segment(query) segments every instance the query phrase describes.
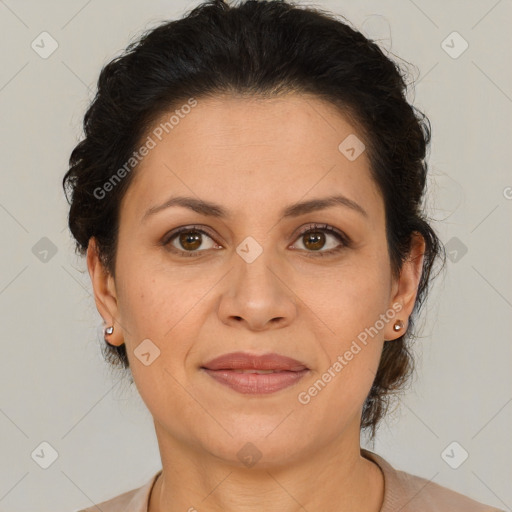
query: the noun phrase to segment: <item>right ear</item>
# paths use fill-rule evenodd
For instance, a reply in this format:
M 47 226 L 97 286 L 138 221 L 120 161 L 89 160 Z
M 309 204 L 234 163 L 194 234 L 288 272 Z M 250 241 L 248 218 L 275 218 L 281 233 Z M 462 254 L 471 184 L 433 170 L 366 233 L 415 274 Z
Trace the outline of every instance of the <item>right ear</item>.
M 103 265 L 99 257 L 97 243 L 94 237 L 90 237 L 87 251 L 87 265 L 93 288 L 94 296 L 97 309 L 107 326 L 115 326 L 119 313 L 114 279 Z M 119 324 L 117 329 L 114 328 L 114 332 L 109 337 L 109 343 L 113 345 L 122 345 L 124 341 Z

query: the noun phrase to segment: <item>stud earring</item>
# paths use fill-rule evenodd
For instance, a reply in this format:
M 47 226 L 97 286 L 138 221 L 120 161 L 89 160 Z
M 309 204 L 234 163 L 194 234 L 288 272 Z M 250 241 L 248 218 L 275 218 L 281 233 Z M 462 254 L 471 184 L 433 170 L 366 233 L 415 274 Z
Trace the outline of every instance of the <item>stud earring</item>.
M 401 330 L 404 326 L 404 324 L 402 320 L 397 320 L 393 326 L 393 330 L 397 332 Z
M 111 347 L 116 347 L 108 341 L 107 336 L 112 334 L 114 330 L 114 326 L 112 325 L 113 326 L 109 326 L 104 329 L 104 340 L 108 346 L 109 345 Z

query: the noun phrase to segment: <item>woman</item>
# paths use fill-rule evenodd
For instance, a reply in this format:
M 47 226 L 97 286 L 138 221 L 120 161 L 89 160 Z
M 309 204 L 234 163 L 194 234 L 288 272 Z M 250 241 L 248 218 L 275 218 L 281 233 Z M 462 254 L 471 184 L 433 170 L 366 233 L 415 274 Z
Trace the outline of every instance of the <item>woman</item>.
M 489 507 L 424 479 L 395 470 L 381 457 L 359 446 L 362 428 L 373 434 L 387 407 L 389 394 L 404 384 L 413 366 L 407 343 L 413 332 L 414 320 L 426 296 L 436 261 L 443 259 L 442 245 L 421 211 L 427 168 L 424 158 L 430 139 L 429 120 L 405 100 L 405 84 L 396 65 L 360 33 L 327 14 L 281 2 L 245 2 L 234 8 L 219 0 L 202 4 L 181 20 L 166 23 L 149 32 L 101 71 L 97 95 L 84 118 L 85 136 L 72 153 L 63 185 L 71 190 L 69 226 L 81 254 L 86 255 L 98 310 L 105 322 L 106 356 L 126 368 L 153 417 L 163 468 L 143 486 L 84 510 L 147 512 L 202 511 L 346 510 L 355 511 L 489 511 Z

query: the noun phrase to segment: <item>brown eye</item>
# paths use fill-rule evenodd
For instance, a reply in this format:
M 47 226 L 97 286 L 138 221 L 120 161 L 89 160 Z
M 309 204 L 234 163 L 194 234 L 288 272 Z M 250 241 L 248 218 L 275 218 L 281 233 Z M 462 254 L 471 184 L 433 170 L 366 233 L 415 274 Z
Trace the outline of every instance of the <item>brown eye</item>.
M 202 242 L 201 237 L 201 233 L 197 231 L 188 231 L 179 233 L 178 238 L 179 242 L 184 249 L 189 250 L 195 250 L 200 247 Z
M 304 248 L 299 247 L 299 249 L 304 250 L 308 256 L 321 256 L 334 254 L 351 245 L 350 239 L 342 233 L 328 225 L 319 225 L 313 224 L 308 226 L 299 235 L 297 240 L 301 241 Z M 210 235 L 202 229 L 194 227 L 185 227 L 174 231 L 165 236 L 161 243 L 172 252 L 176 253 L 180 256 L 197 256 L 209 249 L 216 248 L 222 248 L 215 243 Z M 321 250 L 326 248 L 327 245 L 327 250 Z M 208 247 L 208 240 L 210 244 Z
M 318 250 L 322 248 L 325 243 L 326 236 L 325 233 L 318 231 L 310 231 L 303 235 L 304 244 L 307 249 L 314 250 Z
M 306 252 L 313 253 L 307 255 L 316 256 L 322 256 L 332 254 L 350 246 L 350 240 L 347 236 L 328 225 L 316 225 L 315 224 L 308 226 L 299 235 L 299 239 L 302 243 Z M 339 243 L 329 243 L 329 238 L 334 239 Z M 328 245 L 327 250 L 320 250 L 326 247 Z
M 173 232 L 166 236 L 162 242 L 162 245 L 168 247 L 171 252 L 175 252 L 182 256 L 196 256 L 208 249 L 212 249 L 215 244 L 209 234 L 204 231 L 204 230 L 191 227 L 183 228 Z M 210 245 L 205 247 L 205 237 L 210 240 Z

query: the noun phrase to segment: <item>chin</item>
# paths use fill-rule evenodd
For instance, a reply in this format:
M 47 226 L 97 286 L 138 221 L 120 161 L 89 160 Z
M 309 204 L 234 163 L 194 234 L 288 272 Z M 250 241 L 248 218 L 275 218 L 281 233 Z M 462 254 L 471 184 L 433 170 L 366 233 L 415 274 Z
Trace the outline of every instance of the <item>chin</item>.
M 229 465 L 251 469 L 269 469 L 288 465 L 303 458 L 307 459 L 315 448 L 311 442 L 311 437 L 306 437 L 297 433 L 297 437 L 283 426 L 275 428 L 280 422 L 265 422 L 260 431 L 256 428 L 247 429 L 247 422 L 238 430 L 234 428 L 227 428 L 232 437 L 225 433 L 220 437 L 217 431 L 206 439 L 203 432 L 200 441 L 195 443 L 197 448 L 198 443 L 213 456 Z

